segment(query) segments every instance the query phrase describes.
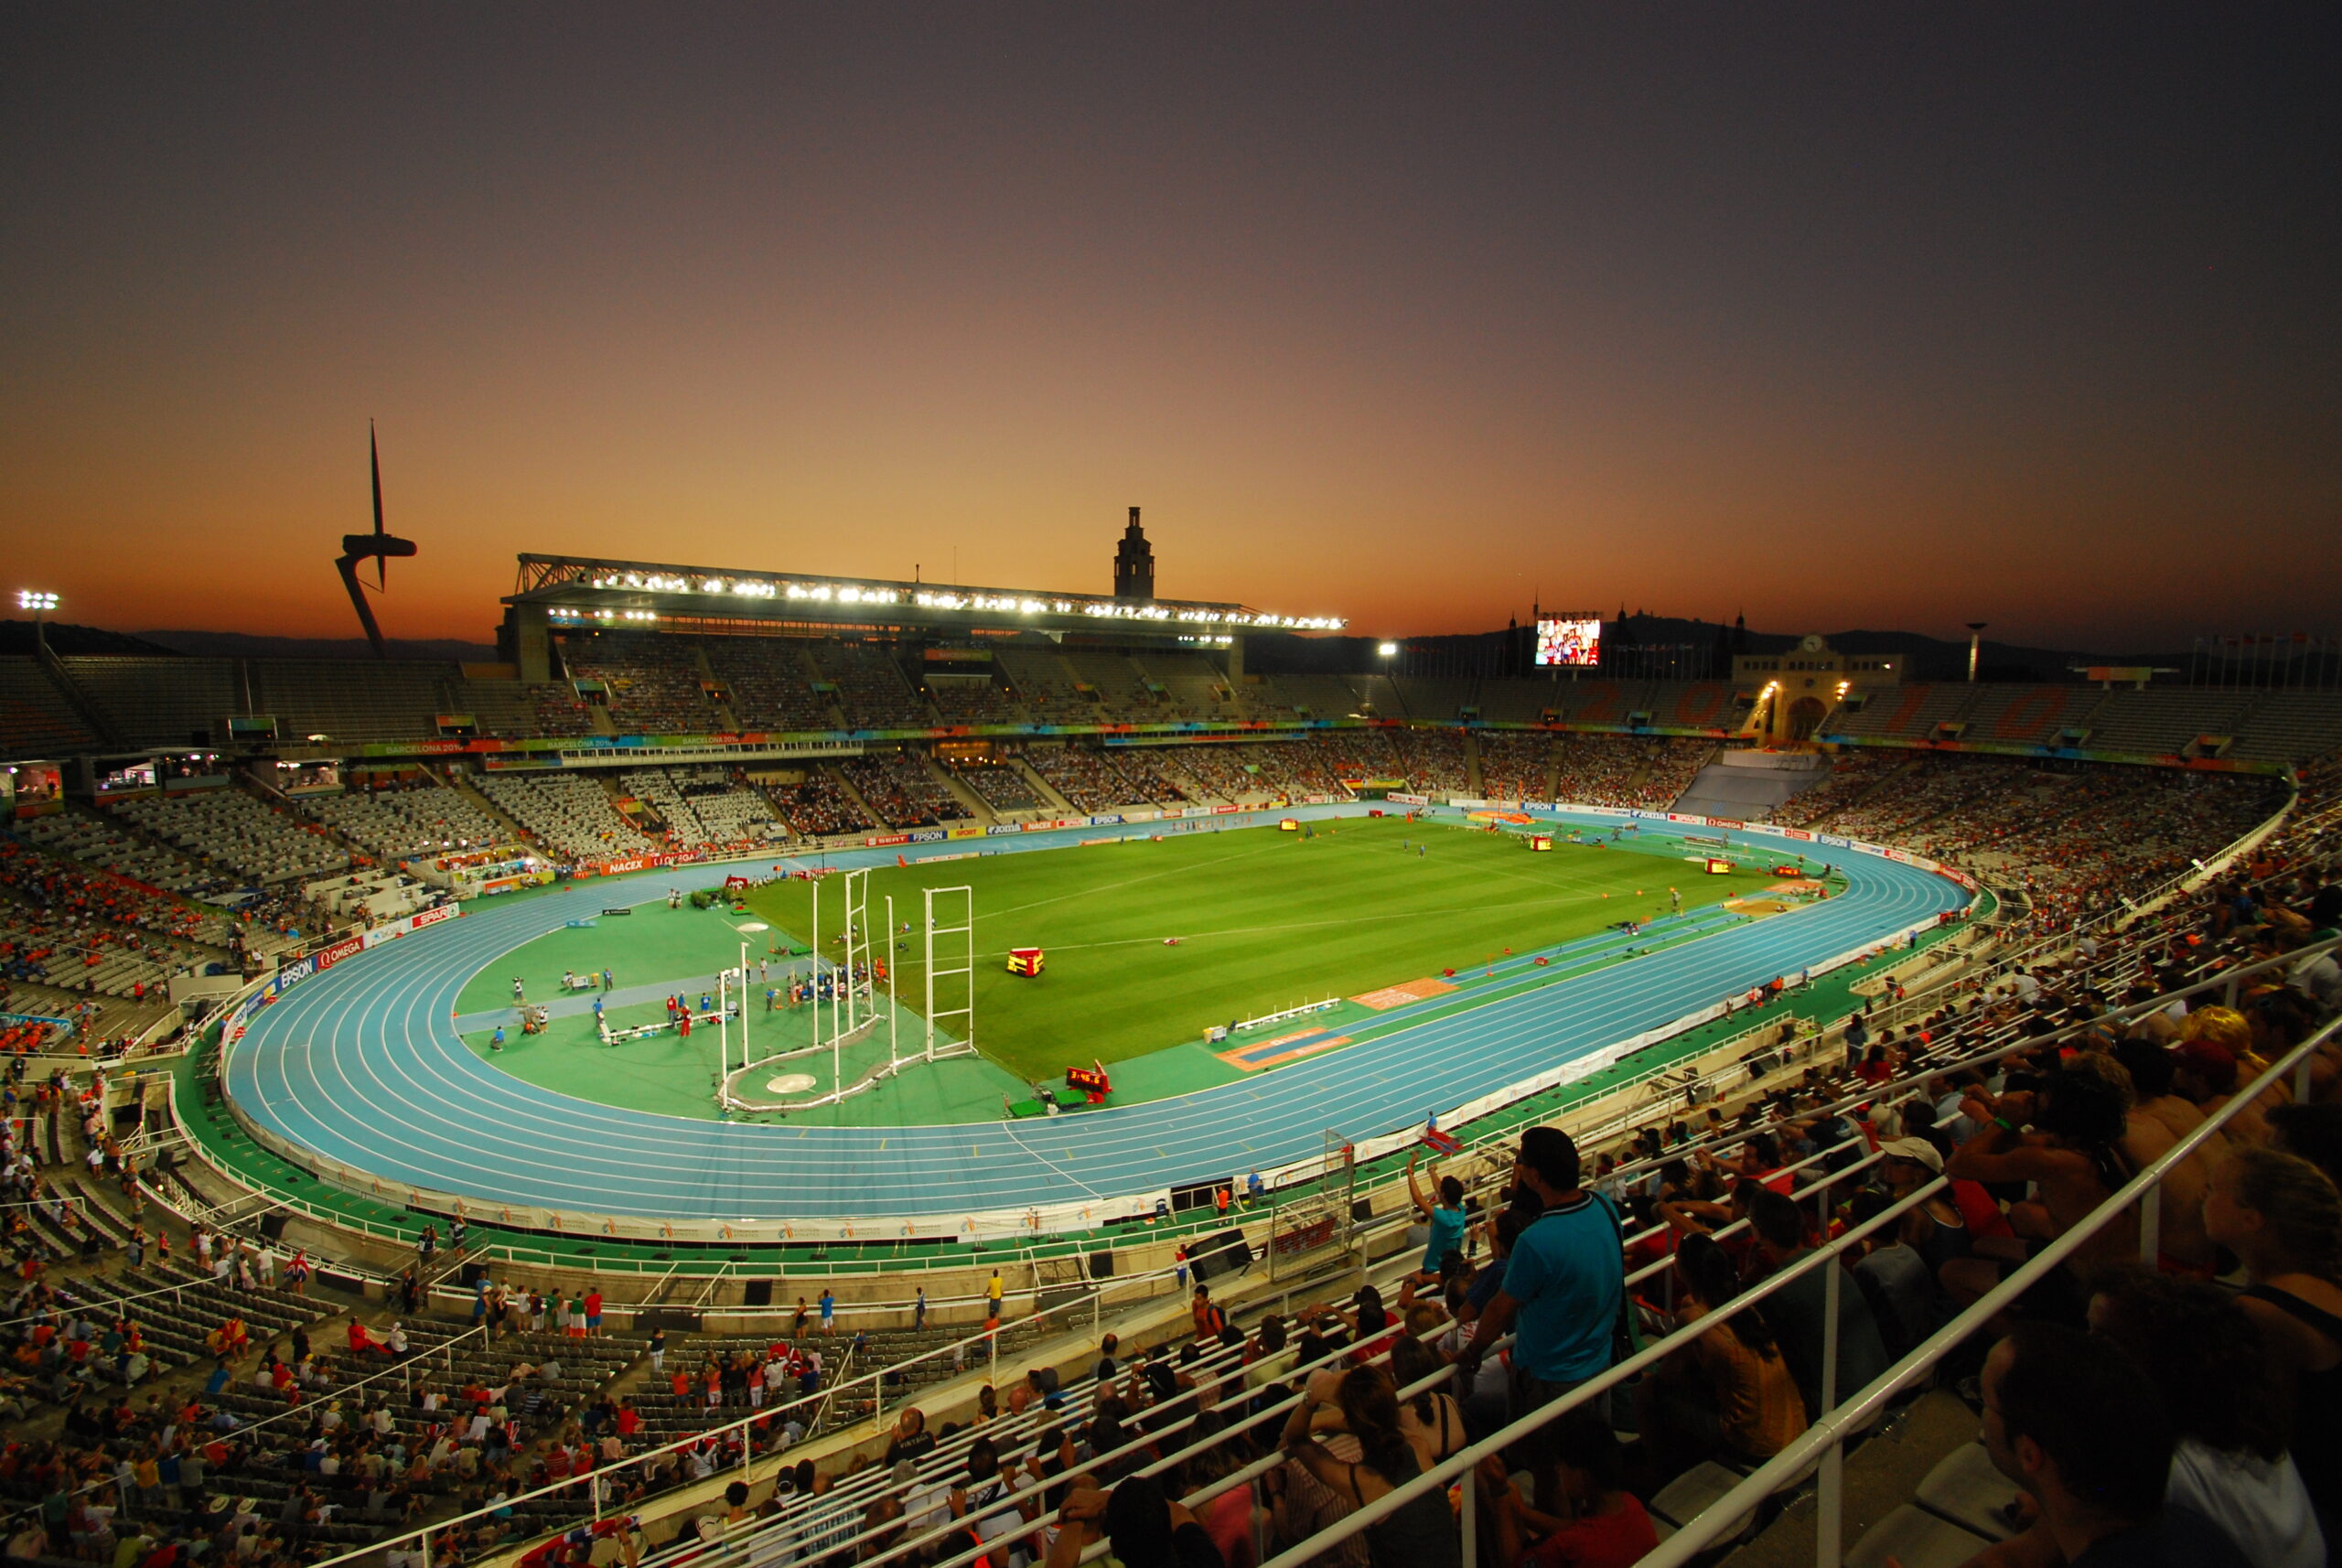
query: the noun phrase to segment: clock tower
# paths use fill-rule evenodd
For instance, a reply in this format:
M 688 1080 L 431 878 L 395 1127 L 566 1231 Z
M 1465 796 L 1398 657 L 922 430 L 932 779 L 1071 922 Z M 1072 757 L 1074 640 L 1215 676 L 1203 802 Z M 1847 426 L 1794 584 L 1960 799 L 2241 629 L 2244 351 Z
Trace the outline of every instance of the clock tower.
M 1119 544 L 1114 560 L 1114 597 L 1130 602 L 1149 602 L 1155 597 L 1155 557 L 1140 526 L 1141 508 L 1132 505 L 1125 532 Z
M 1801 747 L 1828 737 L 1831 719 L 1866 703 L 1874 695 L 1900 684 L 1905 657 L 1898 653 L 1851 655 L 1834 650 L 1820 634 L 1806 634 L 1785 654 L 1737 654 L 1732 663 L 1736 695 L 1752 702 L 1741 733 L 1772 748 Z

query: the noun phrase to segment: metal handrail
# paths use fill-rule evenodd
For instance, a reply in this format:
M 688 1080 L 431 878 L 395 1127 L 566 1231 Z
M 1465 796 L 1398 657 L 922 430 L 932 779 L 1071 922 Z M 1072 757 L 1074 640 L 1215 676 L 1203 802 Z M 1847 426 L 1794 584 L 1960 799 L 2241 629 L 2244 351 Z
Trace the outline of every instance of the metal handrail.
M 1152 1286 L 1170 1271 L 1130 1277 L 1092 1290 L 1085 1298 L 1037 1311 L 1028 1318 L 984 1330 L 826 1389 L 752 1412 L 747 1416 L 633 1455 L 622 1462 L 554 1482 L 325 1560 L 310 1568 L 320 1568 L 373 1553 L 399 1542 L 419 1538 L 427 1541 L 432 1533 L 526 1502 L 541 1499 L 586 1484 L 597 1477 L 606 1481 L 613 1472 L 687 1449 L 707 1440 L 739 1433 L 744 1447 L 753 1444 L 748 1429 L 766 1423 L 782 1413 L 819 1404 L 854 1384 L 869 1382 L 875 1405 L 882 1410 L 886 1401 L 883 1379 L 923 1362 L 983 1343 L 997 1360 L 998 1336 L 1034 1320 L 1082 1305 L 1098 1310 L 1107 1294 L 1129 1284 Z
M 1895 1395 L 1930 1371 L 1937 1363 L 2134 1206 L 2141 1211 L 2141 1255 L 2151 1262 L 2156 1245 L 2156 1202 L 2165 1178 L 2294 1068 L 2305 1080 L 2310 1055 L 2342 1032 L 2342 1018 L 2337 1016 L 2281 1058 L 2092 1210 L 1948 1324 L 1882 1373 L 1845 1403 L 1828 1412 L 1803 1434 L 1681 1528 L 1644 1561 L 1653 1568 L 1676 1568 L 1711 1543 L 1725 1523 L 1777 1488 L 1810 1459 L 1820 1456 L 1825 1461 L 1817 1528 L 1817 1561 L 1826 1565 L 1838 1563 L 1842 1498 L 1831 1473 L 1846 1440 L 1879 1413 Z
M 446 1352 L 452 1375 L 455 1346 L 480 1329 L 475 1328 L 457 1333 L 436 1346 L 412 1350 L 408 1357 L 383 1369 L 326 1391 L 319 1398 L 332 1402 L 395 1372 L 408 1372 L 416 1361 Z M 239 1437 L 291 1416 L 316 1414 L 307 1402 L 267 1416 L 238 1423 L 232 1434 Z M 66 1495 L 71 1497 L 118 1484 L 118 1476 L 109 1473 Z M 39 1511 L 43 1505 L 38 1502 L 0 1511 L 0 1519 L 11 1519 Z M 66 1285 L 79 1284 L 81 1281 L 67 1281 Z
M 2161 1184 L 2171 1169 L 2194 1153 L 2291 1068 L 2305 1068 L 2310 1054 L 2342 1030 L 2338 1017 L 2287 1053 L 2197 1128 L 2007 1278 L 1842 1405 L 1834 1403 L 1835 1348 L 1826 1344 L 1821 1357 L 1824 1410 L 1805 1433 L 1685 1524 L 1642 1561 L 1650 1568 L 1678 1568 L 1712 1544 L 1727 1525 L 1801 1474 L 1810 1461 L 1822 1461 L 1817 1562 L 1831 1568 L 1839 1562 L 1839 1485 L 1832 1456 L 1880 1413 L 1893 1395 L 1915 1381 L 1994 1316 Z M 1950 1184 L 1938 1176 L 1885 1211 L 1702 1317 L 1541 1409 L 1534 1411 L 1271 1559 L 1262 1568 L 1299 1568 L 1316 1554 L 1468 1472 L 1478 1463 L 1596 1397 L 1811 1268 L 1830 1265 L 1851 1246 Z M 1823 1322 L 1833 1338 L 1840 1270 L 1831 1267 Z M 1473 1529 L 1468 1502 L 1463 1526 Z

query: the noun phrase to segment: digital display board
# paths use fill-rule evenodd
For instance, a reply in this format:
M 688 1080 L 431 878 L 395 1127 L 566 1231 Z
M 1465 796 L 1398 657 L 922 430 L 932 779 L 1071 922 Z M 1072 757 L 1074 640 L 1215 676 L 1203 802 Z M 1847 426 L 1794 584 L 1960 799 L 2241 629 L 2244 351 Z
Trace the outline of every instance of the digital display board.
M 1540 618 L 1536 623 L 1535 665 L 1539 667 L 1594 667 L 1600 663 L 1601 622 L 1596 617 L 1560 618 Z

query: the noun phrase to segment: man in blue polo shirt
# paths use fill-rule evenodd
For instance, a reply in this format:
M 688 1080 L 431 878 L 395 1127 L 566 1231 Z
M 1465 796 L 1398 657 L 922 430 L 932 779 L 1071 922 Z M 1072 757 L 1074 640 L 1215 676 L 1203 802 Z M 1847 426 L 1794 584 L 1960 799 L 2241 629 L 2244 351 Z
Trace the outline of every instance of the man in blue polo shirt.
M 1468 1379 L 1493 1341 L 1512 1329 L 1510 1415 L 1515 1419 L 1551 1402 L 1608 1369 L 1624 1300 L 1623 1250 L 1619 1220 L 1606 1201 L 1580 1187 L 1580 1157 L 1573 1141 L 1558 1128 L 1531 1127 L 1523 1134 L 1514 1181 L 1542 1202 L 1542 1211 L 1514 1241 L 1501 1286 L 1479 1318 L 1457 1361 Z

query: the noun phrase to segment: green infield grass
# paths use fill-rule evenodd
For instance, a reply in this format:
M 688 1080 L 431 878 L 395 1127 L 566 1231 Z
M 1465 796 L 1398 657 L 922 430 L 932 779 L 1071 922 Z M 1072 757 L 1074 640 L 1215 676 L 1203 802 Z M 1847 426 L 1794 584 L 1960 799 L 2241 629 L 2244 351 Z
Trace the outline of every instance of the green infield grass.
M 1668 914 L 1670 887 L 1680 888 L 1686 911 L 1758 890 L 1774 880 L 1762 870 L 1707 875 L 1672 841 L 1598 848 L 1558 843 L 1551 853 L 1532 853 L 1520 837 L 1442 823 L 1352 818 L 1315 823 L 1308 836 L 1270 827 L 1190 832 L 877 869 L 869 876 L 868 916 L 875 928 L 894 898 L 893 960 L 898 995 L 908 1008 L 923 1009 L 922 889 L 966 885 L 975 891 L 974 1039 L 982 1052 L 1024 1079 L 1055 1079 L 1069 1062 L 1117 1061 L 1199 1039 L 1208 1026 L 1478 966 L 1507 950 L 1525 951 L 1582 939 L 1622 919 Z M 755 889 L 748 900 L 757 916 L 803 946 L 812 931 L 813 883 L 796 879 Z M 837 958 L 843 879 L 833 875 L 821 885 L 823 956 Z M 1045 973 L 1030 979 L 1005 972 L 1008 950 L 1030 945 L 1046 950 Z M 940 1007 L 958 1005 L 960 979 L 940 977 Z

